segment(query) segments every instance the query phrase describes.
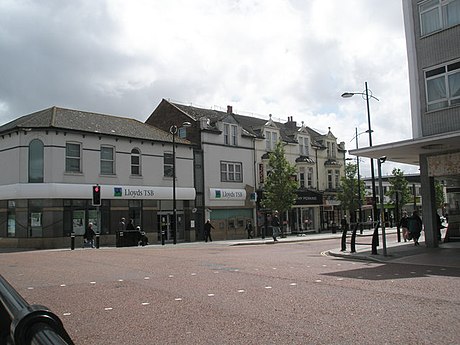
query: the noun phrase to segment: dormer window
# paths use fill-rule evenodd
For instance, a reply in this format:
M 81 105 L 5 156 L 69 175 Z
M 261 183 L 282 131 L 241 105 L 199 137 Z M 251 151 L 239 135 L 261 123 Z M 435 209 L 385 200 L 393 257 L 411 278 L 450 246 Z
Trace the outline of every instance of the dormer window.
M 330 158 L 336 158 L 336 144 L 332 142 L 327 142 L 327 157 Z
M 299 154 L 303 156 L 308 156 L 309 154 L 309 138 L 307 137 L 300 136 L 298 137 L 299 147 Z
M 268 151 L 272 151 L 275 147 L 278 140 L 278 133 L 274 131 L 265 130 L 266 146 L 266 150 Z
M 238 145 L 238 129 L 237 125 L 225 124 L 224 125 L 224 143 L 225 145 L 236 146 Z

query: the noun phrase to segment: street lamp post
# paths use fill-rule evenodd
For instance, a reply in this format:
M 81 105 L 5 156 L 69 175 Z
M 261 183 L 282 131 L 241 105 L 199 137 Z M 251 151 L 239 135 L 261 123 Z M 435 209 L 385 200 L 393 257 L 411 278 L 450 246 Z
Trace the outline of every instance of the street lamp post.
M 344 98 L 349 98 L 355 95 L 361 95 L 366 100 L 367 110 L 368 125 L 369 141 L 369 146 L 372 147 L 372 132 L 371 125 L 370 108 L 369 99 L 372 98 L 379 101 L 376 97 L 373 96 L 371 90 L 369 90 L 367 82 L 365 82 L 365 91 L 360 93 L 358 92 L 346 92 L 341 95 Z M 372 185 L 373 209 L 373 218 L 374 220 L 377 214 L 376 195 L 375 175 L 374 168 L 374 162 L 373 158 L 370 158 L 371 177 Z
M 359 207 L 358 216 L 358 222 L 361 235 L 363 233 L 362 214 L 362 205 L 361 190 L 360 169 L 360 157 L 356 155 L 357 163 L 357 172 L 358 192 L 358 209 Z M 355 126 L 355 135 L 353 139 L 351 140 L 355 139 L 356 150 L 357 149 L 359 148 L 358 142 L 358 139 L 359 135 L 369 132 L 368 130 L 363 132 L 358 133 L 358 130 Z
M 381 165 L 386 161 L 386 156 L 385 156 L 378 158 L 378 172 L 379 188 L 380 210 L 380 219 L 382 231 L 383 254 L 386 257 L 387 255 L 386 241 L 385 224 L 384 200 L 383 186 L 382 179 Z
M 172 186 L 173 192 L 173 244 L 177 244 L 177 216 L 176 193 L 176 156 L 175 139 L 178 131 L 178 127 L 175 125 L 171 125 L 170 129 L 169 130 L 172 135 L 173 157 L 173 182 Z M 191 126 L 190 122 L 184 122 L 181 127 L 189 127 Z

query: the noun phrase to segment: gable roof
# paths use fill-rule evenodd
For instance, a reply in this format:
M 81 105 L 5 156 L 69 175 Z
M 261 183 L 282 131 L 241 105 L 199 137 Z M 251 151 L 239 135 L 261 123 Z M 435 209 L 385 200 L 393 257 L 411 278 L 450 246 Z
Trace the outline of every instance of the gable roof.
M 250 135 L 259 138 L 264 139 L 263 130 L 270 121 L 280 130 L 280 135 L 282 140 L 288 143 L 298 143 L 295 135 L 301 127 L 297 126 L 293 127 L 281 122 L 273 121 L 272 119 L 268 120 L 255 117 L 232 113 L 230 114 L 224 111 L 200 108 L 173 102 L 167 101 L 195 121 L 198 121 L 203 118 L 208 118 L 210 121 L 211 129 L 215 128 L 215 123 L 222 120 L 231 115 L 241 126 L 244 130 L 246 135 Z M 323 146 L 317 142 L 319 138 L 323 137 L 323 135 L 312 129 L 306 126 L 303 126 L 312 139 L 312 144 L 319 146 Z
M 6 133 L 15 130 L 21 129 L 25 130 L 32 129 L 56 129 L 108 135 L 122 137 L 168 142 L 172 141 L 172 135 L 156 127 L 152 126 L 131 118 L 121 117 L 97 113 L 61 108 L 54 106 L 53 107 L 20 117 L 0 127 L 0 133 Z M 176 140 L 179 143 L 188 143 L 190 142 L 177 137 Z

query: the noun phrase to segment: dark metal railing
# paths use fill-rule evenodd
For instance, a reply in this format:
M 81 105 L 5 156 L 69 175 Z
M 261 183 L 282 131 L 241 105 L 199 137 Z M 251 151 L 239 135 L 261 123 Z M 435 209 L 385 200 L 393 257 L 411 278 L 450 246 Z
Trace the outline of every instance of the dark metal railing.
M 64 328 L 61 320 L 46 307 L 39 305 L 29 305 L 21 295 L 0 275 L 0 345 L 72 345 L 74 344 L 70 337 Z

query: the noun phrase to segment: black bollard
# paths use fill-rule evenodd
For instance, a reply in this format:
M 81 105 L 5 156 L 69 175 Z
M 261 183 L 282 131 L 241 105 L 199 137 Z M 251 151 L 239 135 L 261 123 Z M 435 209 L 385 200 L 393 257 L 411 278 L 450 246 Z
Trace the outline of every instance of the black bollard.
M 351 253 L 355 253 L 356 251 L 356 238 L 358 226 L 357 224 L 353 229 L 352 233 L 351 244 Z
M 346 251 L 346 242 L 347 230 L 345 226 L 342 232 L 341 245 L 341 251 Z
M 378 255 L 377 248 L 379 245 L 379 233 L 378 235 L 379 222 L 376 222 L 376 224 L 373 235 L 372 240 L 372 255 Z
M 71 234 L 71 250 L 74 250 L 75 248 L 75 234 L 73 231 Z
M 96 233 L 96 241 L 95 245 L 98 250 L 100 247 L 100 234 L 98 233 Z

